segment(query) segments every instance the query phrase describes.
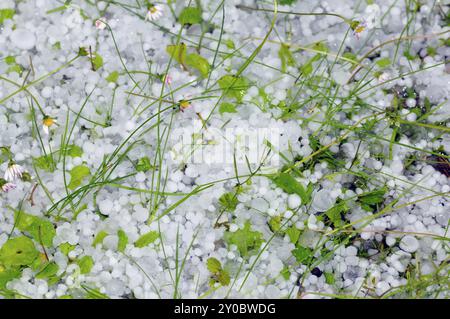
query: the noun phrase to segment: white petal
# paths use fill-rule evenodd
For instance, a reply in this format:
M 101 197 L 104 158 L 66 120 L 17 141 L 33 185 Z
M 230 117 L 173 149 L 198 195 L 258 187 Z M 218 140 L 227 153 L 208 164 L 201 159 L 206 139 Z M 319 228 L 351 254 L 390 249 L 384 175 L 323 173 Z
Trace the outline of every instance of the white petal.
M 49 132 L 48 126 L 44 125 L 43 124 L 43 128 L 44 134 L 45 132 L 48 136 Z

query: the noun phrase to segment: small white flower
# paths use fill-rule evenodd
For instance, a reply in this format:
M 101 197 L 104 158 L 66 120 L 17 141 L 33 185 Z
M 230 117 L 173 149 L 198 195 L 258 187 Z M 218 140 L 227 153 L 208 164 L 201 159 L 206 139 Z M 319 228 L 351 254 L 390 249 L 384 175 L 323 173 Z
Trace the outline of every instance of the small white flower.
M 6 193 L 7 192 L 11 190 L 16 188 L 16 185 L 13 183 L 9 182 L 4 179 L 0 178 L 0 187 L 2 191 Z
M 11 182 L 15 180 L 17 178 L 21 178 L 23 173 L 25 171 L 23 167 L 19 165 L 14 163 L 15 162 L 10 162 L 6 171 L 4 175 L 4 179 L 7 181 Z
M 154 21 L 160 18 L 163 14 L 163 10 L 162 6 L 158 5 L 153 5 L 148 8 L 148 11 L 146 15 L 146 20 L 149 20 Z
M 43 120 L 43 130 L 48 136 L 49 132 L 49 127 L 57 123 L 57 121 L 53 118 L 50 117 L 46 115 Z
M 381 73 L 378 77 L 379 84 L 380 83 L 387 82 L 390 78 L 390 74 L 386 72 Z
M 106 28 L 106 24 L 105 23 L 106 19 L 105 17 L 101 17 L 101 18 L 96 20 L 95 23 L 95 27 L 100 30 L 102 30 Z
M 354 25 L 353 31 L 353 35 L 359 40 L 364 32 L 367 30 L 367 23 L 363 18 L 355 27 Z

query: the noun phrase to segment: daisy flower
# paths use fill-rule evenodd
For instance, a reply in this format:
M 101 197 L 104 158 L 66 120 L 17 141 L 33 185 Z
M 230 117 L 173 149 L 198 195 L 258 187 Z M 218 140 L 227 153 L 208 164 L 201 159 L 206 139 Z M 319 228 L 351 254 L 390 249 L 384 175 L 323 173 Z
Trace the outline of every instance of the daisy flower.
M 16 185 L 13 183 L 9 182 L 2 178 L 0 178 L 0 187 L 2 191 L 6 193 L 7 192 L 11 190 L 16 188 Z
M 151 5 L 148 9 L 148 11 L 146 15 L 146 20 L 149 20 L 154 21 L 160 18 L 163 14 L 163 10 L 162 6 L 158 5 Z
M 102 30 L 106 28 L 106 25 L 104 21 L 106 21 L 106 18 L 105 17 L 101 17 L 101 18 L 96 20 L 95 22 L 95 26 L 98 30 Z
M 21 166 L 11 161 L 8 165 L 8 167 L 4 175 L 4 179 L 7 181 L 11 182 L 15 180 L 17 178 L 22 178 L 22 175 L 25 171 L 25 169 Z
M 353 35 L 359 40 L 366 29 L 367 27 L 367 22 L 363 19 L 360 21 L 356 21 L 358 20 L 353 21 L 351 27 L 353 31 Z
M 53 118 L 49 116 L 45 115 L 43 119 L 43 130 L 48 136 L 49 132 L 49 127 L 57 123 L 57 121 Z

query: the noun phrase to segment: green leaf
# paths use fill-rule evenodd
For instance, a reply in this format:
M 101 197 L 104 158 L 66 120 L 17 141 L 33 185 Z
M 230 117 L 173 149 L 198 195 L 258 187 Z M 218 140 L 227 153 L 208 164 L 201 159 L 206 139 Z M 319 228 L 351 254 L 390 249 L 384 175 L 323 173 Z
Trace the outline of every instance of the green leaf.
M 389 66 L 390 64 L 391 66 L 391 60 L 389 58 L 385 57 L 383 58 L 382 58 L 376 61 L 376 64 L 381 68 L 385 68 Z
M 219 112 L 220 114 L 227 113 L 237 113 L 236 106 L 235 108 L 234 104 L 227 102 L 223 102 L 219 107 Z
M 325 280 L 327 284 L 332 285 L 335 283 L 335 279 L 332 273 L 324 272 Z
M 207 259 L 207 268 L 210 272 L 214 274 L 218 273 L 222 271 L 222 267 L 220 261 L 217 259 L 213 257 L 211 257 Z
M 68 186 L 68 188 L 72 190 L 80 186 L 83 180 L 84 179 L 90 175 L 90 171 L 88 167 L 84 165 L 80 165 L 73 167 L 70 172 L 70 176 L 71 176 L 70 182 Z
M 106 231 L 102 230 L 96 235 L 93 241 L 93 242 L 92 246 L 95 247 L 99 244 L 103 243 L 104 238 L 109 235 L 108 234 Z
M 128 244 L 128 238 L 126 234 L 123 230 L 118 230 L 117 234 L 118 238 L 118 245 L 117 250 L 120 252 L 124 252 L 125 249 L 127 244 Z
M 59 269 L 59 266 L 54 262 L 49 262 L 45 264 L 44 264 L 43 268 L 36 274 L 36 278 L 39 279 L 51 278 L 51 277 L 55 276 Z
M 235 49 L 235 45 L 233 41 L 230 39 L 226 39 L 228 40 L 225 40 L 222 42 L 226 44 L 224 45 L 226 45 L 228 49 L 232 49 L 233 50 Z
M 227 232 L 224 234 L 224 238 L 228 245 L 236 245 L 241 256 L 246 256 L 258 249 L 261 245 L 263 241 L 263 237 L 261 232 L 251 230 L 251 225 L 249 221 L 247 221 L 244 226 L 245 227 L 234 232 Z
M 275 216 L 271 218 L 268 223 L 270 228 L 273 233 L 274 231 L 274 233 L 279 231 L 281 227 L 281 216 Z
M 311 249 L 300 246 L 291 251 L 293 255 L 299 263 L 306 264 L 307 260 L 311 258 L 313 255 L 312 251 Z
M 195 53 L 191 53 L 191 54 L 186 55 L 185 62 L 186 65 L 191 67 L 199 71 L 202 76 L 202 77 L 206 77 L 209 73 L 210 69 L 210 66 L 208 60 L 201 56 Z
M 297 243 L 301 233 L 302 232 L 298 229 L 293 225 L 294 226 L 292 226 L 286 230 L 286 234 L 287 234 L 291 242 L 295 244 Z
M 84 285 L 81 285 L 82 288 L 86 291 L 86 295 L 85 298 L 88 299 L 111 299 L 105 294 L 101 293 L 98 289 L 94 289 Z
M 325 214 L 330 220 L 335 227 L 339 227 L 343 224 L 342 217 L 341 219 L 342 214 L 348 211 L 349 209 L 345 201 L 340 201 L 332 207 L 327 211 L 326 210 Z
M 146 156 L 139 159 L 136 165 L 136 171 L 142 172 L 146 172 L 153 168 L 153 167 L 151 164 L 150 159 Z
M 1 247 L 0 252 L 0 263 L 6 266 L 27 266 L 33 263 L 34 260 L 38 257 L 39 253 L 31 239 L 22 235 L 21 237 L 11 238 Z
M 71 157 L 81 157 L 83 153 L 82 148 L 74 144 L 70 145 L 67 145 L 65 150 L 67 155 Z
M 217 281 L 223 286 L 225 286 L 229 285 L 230 281 L 230 277 L 228 272 L 224 270 L 223 270 L 217 274 Z
M 219 87 L 224 91 L 225 96 L 236 99 L 236 101 L 240 103 L 245 95 L 247 91 L 249 86 L 248 82 L 246 78 L 241 76 L 237 77 L 233 75 L 225 75 L 218 80 Z
M 94 70 L 96 71 L 102 67 L 103 65 L 103 58 L 97 53 L 93 53 L 92 61 L 93 67 L 94 65 Z
M 279 0 L 279 4 L 282 5 L 291 5 L 297 1 L 298 0 Z
M 112 72 L 106 77 L 106 81 L 112 83 L 117 83 L 117 81 L 119 77 L 119 73 L 118 71 L 114 71 Z
M 302 184 L 297 181 L 294 177 L 286 173 L 280 173 L 270 178 L 275 184 L 275 185 L 280 188 L 285 192 L 289 194 L 295 194 L 299 195 L 302 201 L 302 204 L 306 204 L 309 203 L 310 199 L 307 192 Z
M 278 54 L 281 61 L 282 67 L 282 71 L 285 72 L 287 68 L 287 66 L 293 66 L 295 65 L 295 61 L 293 56 L 290 50 L 288 45 L 285 44 L 281 44 Z
M 73 250 L 77 246 L 73 245 L 72 245 L 66 242 L 67 243 L 62 243 L 59 247 L 60 251 L 65 255 L 68 256 L 69 252 Z
M 177 45 L 169 45 L 166 47 L 166 51 L 174 60 L 183 65 L 185 65 L 186 55 L 186 45 L 183 43 L 181 43 Z
M 358 200 L 360 203 L 362 208 L 366 210 L 367 211 L 374 211 L 372 210 L 376 208 L 376 206 L 384 202 L 384 196 L 387 191 L 387 187 L 383 187 L 383 188 L 366 193 L 358 196 Z
M 290 272 L 288 267 L 286 266 L 284 266 L 282 270 L 280 272 L 281 276 L 286 280 L 288 280 L 290 278 L 291 272 Z
M 156 231 L 151 231 L 139 237 L 134 244 L 136 246 L 134 247 L 141 248 L 147 246 L 152 243 L 156 241 L 159 237 L 159 233 Z
M 15 56 L 6 56 L 4 60 L 7 65 L 12 65 L 16 64 L 16 60 Z
M 90 256 L 85 256 L 78 260 L 77 259 L 77 263 L 80 269 L 80 273 L 83 274 L 91 273 L 90 272 L 91 270 L 94 265 L 94 261 L 92 257 Z
M 15 224 L 17 228 L 23 232 L 25 232 L 32 236 L 34 240 L 38 242 L 43 244 L 44 246 L 51 247 L 53 243 L 53 240 L 56 235 L 55 229 L 53 225 L 49 220 L 28 214 L 22 211 L 15 211 L 14 218 L 15 216 Z
M 235 193 L 230 192 L 222 195 L 219 199 L 219 205 L 226 211 L 228 211 L 233 212 L 236 208 L 239 203 L 237 196 Z
M 0 9 L 0 24 L 3 24 L 5 20 L 10 19 L 12 19 L 15 13 L 15 11 L 16 10 L 7 8 L 8 9 Z
M 5 289 L 8 282 L 21 276 L 21 271 L 19 267 L 7 268 L 0 265 L 0 290 Z
M 201 8 L 197 7 L 193 7 L 189 6 L 191 7 L 185 7 L 180 14 L 178 18 L 179 23 L 183 25 L 188 24 L 192 25 L 201 23 L 202 19 L 202 12 Z
M 49 155 L 45 155 L 35 158 L 32 159 L 35 166 L 40 169 L 49 172 L 53 172 L 55 168 L 55 166 L 53 163 L 52 157 Z

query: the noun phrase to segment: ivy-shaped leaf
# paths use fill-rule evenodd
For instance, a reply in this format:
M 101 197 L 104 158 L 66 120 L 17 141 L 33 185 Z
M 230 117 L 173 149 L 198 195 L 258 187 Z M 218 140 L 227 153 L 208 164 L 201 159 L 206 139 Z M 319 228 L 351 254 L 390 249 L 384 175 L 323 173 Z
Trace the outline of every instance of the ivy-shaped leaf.
M 81 275 L 82 274 L 86 274 L 90 273 L 91 270 L 94 265 L 94 261 L 92 257 L 90 256 L 83 256 L 81 259 L 77 260 L 77 265 L 79 266 Z
M 247 91 L 249 86 L 248 82 L 246 78 L 241 76 L 237 77 L 233 75 L 225 75 L 218 80 L 219 87 L 224 91 L 225 96 L 236 99 L 236 101 L 240 103 L 245 95 Z
M 70 172 L 70 176 L 71 176 L 70 182 L 68 186 L 68 188 L 72 190 L 80 186 L 83 180 L 90 175 L 90 171 L 88 167 L 84 165 L 79 165 L 74 167 L 73 167 Z
M 179 23 L 183 25 L 189 24 L 188 25 L 198 24 L 202 22 L 202 12 L 201 8 L 189 6 L 190 7 L 185 7 L 181 12 L 178 18 Z
M 38 257 L 39 253 L 35 246 L 33 242 L 30 238 L 23 236 L 19 236 L 21 237 L 12 238 L 7 241 L 0 249 L 0 263 L 6 266 L 27 266 L 32 264 L 34 260 Z
M 207 59 L 195 53 L 191 53 L 187 55 L 186 54 L 185 63 L 186 65 L 198 70 L 202 77 L 206 77 L 209 74 L 210 70 L 210 65 Z
M 251 225 L 249 221 L 247 221 L 242 229 L 238 229 L 237 231 L 233 232 L 227 232 L 224 234 L 224 238 L 228 245 L 236 245 L 241 256 L 247 256 L 257 250 L 261 245 L 263 241 L 263 237 L 261 232 L 251 230 Z
M 227 113 L 237 113 L 236 106 L 235 108 L 234 104 L 227 102 L 223 102 L 219 107 L 219 112 L 220 114 Z
M 49 220 L 28 214 L 22 211 L 15 211 L 15 224 L 18 229 L 32 236 L 35 241 L 41 243 L 45 246 L 50 247 L 53 245 L 53 240 L 56 235 L 55 229 L 53 225 Z

